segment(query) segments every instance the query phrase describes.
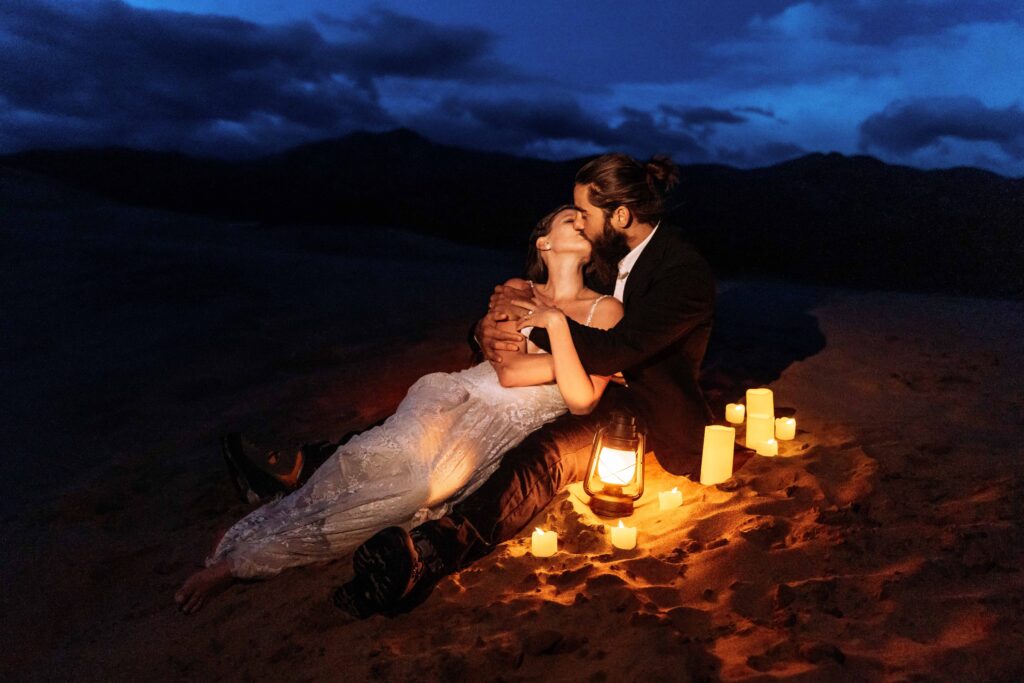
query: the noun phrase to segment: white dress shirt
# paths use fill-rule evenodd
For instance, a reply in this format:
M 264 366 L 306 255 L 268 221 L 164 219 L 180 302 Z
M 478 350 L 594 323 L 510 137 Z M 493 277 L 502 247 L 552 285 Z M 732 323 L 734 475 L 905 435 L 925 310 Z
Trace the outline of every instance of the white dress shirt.
M 613 296 L 622 303 L 627 279 L 630 272 L 644 249 L 649 242 L 660 225 L 660 220 L 649 235 L 639 244 L 635 247 L 619 262 L 618 269 L 618 277 L 617 277 Z

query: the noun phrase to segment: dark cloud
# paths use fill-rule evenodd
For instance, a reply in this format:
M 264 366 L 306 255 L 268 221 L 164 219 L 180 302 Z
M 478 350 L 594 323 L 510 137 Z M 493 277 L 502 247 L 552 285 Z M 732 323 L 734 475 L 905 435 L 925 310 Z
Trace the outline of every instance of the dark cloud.
M 612 129 L 612 141 L 610 146 L 615 147 L 639 157 L 645 157 L 655 153 L 668 153 L 678 162 L 699 162 L 709 160 L 710 156 L 704 145 L 688 133 L 674 130 L 648 112 L 623 107 L 622 113 L 625 119 Z
M 448 98 L 435 110 L 418 118 L 412 126 L 439 142 L 498 150 L 509 153 L 543 155 L 547 148 L 558 152 L 552 156 L 564 157 L 608 150 L 622 151 L 639 158 L 646 158 L 656 153 L 667 153 L 680 163 L 699 163 L 716 162 L 745 167 L 765 166 L 807 154 L 806 150 L 798 145 L 786 142 L 753 143 L 746 147 L 712 147 L 705 136 L 682 129 L 677 125 L 684 112 L 689 114 L 696 129 L 712 121 L 739 124 L 727 111 L 702 106 L 681 110 L 674 116 L 657 115 L 674 110 L 671 106 L 658 106 L 655 113 L 627 107 L 621 109 L 615 123 L 610 123 L 590 115 L 571 97 L 532 100 L 513 98 L 498 100 L 477 100 L 465 98 Z
M 745 106 L 743 107 L 737 107 L 734 111 L 752 114 L 773 120 L 784 124 L 786 121 L 776 116 L 776 114 L 772 111 L 764 108 L 752 106 Z
M 955 0 L 886 0 L 882 2 L 850 2 L 846 0 L 806 0 L 789 2 L 785 8 L 765 8 L 747 22 L 744 31 L 719 41 L 706 44 L 705 52 L 714 58 L 716 68 L 706 76 L 733 87 L 756 88 L 769 84 L 794 85 L 827 84 L 835 79 L 853 76 L 867 80 L 907 78 L 909 70 L 929 70 L 928 60 L 921 61 L 921 53 L 952 53 L 966 49 L 973 51 L 986 48 L 971 47 L 971 43 L 1002 31 L 1005 37 L 1024 29 L 1024 14 L 1019 3 L 1008 0 L 980 0 L 974 3 Z M 1003 45 L 988 44 L 993 53 L 984 57 L 998 61 Z
M 753 114 L 760 117 L 778 121 L 772 112 L 761 108 L 753 107 L 738 107 L 731 109 L 725 109 L 703 106 L 686 108 L 664 105 L 660 105 L 659 110 L 665 117 L 668 124 L 674 127 L 681 127 L 691 134 L 705 147 L 709 146 L 716 131 L 720 126 L 737 126 L 748 123 L 750 119 L 744 114 Z
M 226 16 L 140 9 L 122 0 L 0 0 L 0 152 L 36 147 L 114 144 L 224 156 L 258 154 L 354 131 L 411 127 L 438 141 L 483 149 L 560 158 L 617 149 L 641 156 L 660 151 L 684 161 L 722 161 L 746 166 L 770 163 L 804 152 L 798 145 L 764 140 L 782 136 L 794 141 L 841 139 L 846 151 L 854 151 L 852 131 L 865 111 L 880 111 L 860 124 L 860 147 L 893 157 L 926 148 L 914 162 L 937 165 L 972 154 L 971 162 L 992 166 L 981 154 L 1021 160 L 1020 107 L 989 108 L 972 99 L 915 99 L 882 107 L 894 79 L 916 94 L 987 92 L 986 98 L 1006 98 L 1016 91 L 1013 30 L 1024 18 L 1017 3 L 1000 0 L 900 0 L 850 3 L 837 0 L 742 0 L 719 4 L 667 3 L 657 9 L 631 8 L 629 30 L 623 31 L 621 3 L 605 0 L 588 7 L 590 14 L 540 1 L 496 9 L 481 2 L 442 13 L 446 17 L 463 17 L 464 24 L 438 24 L 420 3 L 413 10 L 421 19 L 359 0 L 339 16 L 317 13 L 312 20 L 270 25 Z M 952 70 L 939 91 L 930 65 L 946 53 L 963 54 L 964 70 Z M 564 42 L 563 26 L 575 26 L 588 37 L 583 43 Z M 975 78 L 981 44 L 993 78 Z M 162 0 L 183 7 L 216 7 L 214 0 Z M 792 119 L 785 136 L 778 135 L 776 107 Z M 295 0 L 288 15 L 302 17 L 306 3 Z M 260 17 L 266 3 L 252 3 L 251 17 Z M 542 14 L 547 20 L 521 23 L 522 17 Z M 717 106 L 722 102 L 746 102 L 762 106 Z M 848 98 L 850 107 L 821 106 Z M 692 106 L 659 106 L 658 102 L 682 102 Z
M 495 38 L 491 33 L 475 27 L 440 25 L 380 8 L 376 8 L 353 19 L 344 19 L 321 13 L 316 14 L 317 20 L 326 25 L 347 30 L 353 37 L 340 43 L 337 50 L 349 67 L 369 77 L 392 76 L 440 78 L 456 78 L 470 80 L 514 77 L 512 71 L 490 57 Z
M 1024 159 L 1024 110 L 1015 105 L 1000 109 L 988 107 L 973 97 L 952 98 L 924 98 L 894 101 L 882 111 L 867 118 L 859 126 L 859 145 L 862 150 L 879 150 L 900 155 L 911 153 L 939 144 L 945 138 L 953 138 L 973 142 L 993 142 L 1007 154 L 1017 159 Z
M 553 96 L 538 99 L 510 98 L 498 100 L 479 99 L 470 97 L 448 96 L 432 109 L 421 113 L 412 118 L 409 125 L 435 141 L 459 146 L 498 151 L 521 155 L 545 155 L 545 149 L 585 146 L 595 140 L 607 140 L 607 126 L 601 121 L 587 114 L 575 99 L 567 96 Z
M 776 14 L 764 17 L 756 16 L 747 24 L 752 36 L 764 38 L 809 38 L 842 42 L 848 40 L 856 34 L 858 25 L 841 14 L 838 9 L 822 3 L 806 2 L 794 2 Z
M 7 113 L 0 116 L 0 144 L 5 148 L 113 144 L 224 155 L 259 153 L 361 129 L 373 130 L 408 124 L 440 140 L 468 146 L 526 154 L 552 149 L 618 149 L 640 155 L 661 151 L 692 161 L 710 158 L 703 142 L 662 116 L 627 107 L 610 123 L 585 112 L 569 89 L 546 87 L 543 96 L 498 99 L 454 94 L 441 99 L 432 110 L 400 120 L 382 106 L 375 80 L 387 77 L 404 78 L 426 92 L 431 82 L 506 84 L 516 76 L 490 56 L 494 37 L 476 28 L 442 26 L 379 8 L 350 20 L 318 15 L 323 32 L 310 22 L 268 26 L 229 17 L 137 9 L 117 0 L 71 4 L 17 0 L 0 6 L 0 63 L 3 67 L 0 96 Z M 744 117 L 709 108 L 693 108 L 675 113 L 691 127 L 741 122 Z
M 898 41 L 933 36 L 965 24 L 995 22 L 1021 22 L 1020 4 L 1003 0 L 973 0 L 967 3 L 960 0 L 937 0 L 926 2 L 919 0 L 889 0 L 877 3 L 854 3 L 847 0 L 828 0 L 824 4 L 847 25 L 854 28 L 843 38 L 850 42 L 871 45 L 889 45 Z
M 676 118 L 685 126 L 704 126 L 720 124 L 741 124 L 747 122 L 746 118 L 728 110 L 705 107 L 682 108 L 662 105 L 661 110 L 665 113 Z
M 659 152 L 669 153 L 680 161 L 701 161 L 709 158 L 707 149 L 690 134 L 672 129 L 665 120 L 641 110 L 624 107 L 619 113 L 618 119 L 613 125 L 588 114 L 575 99 L 566 96 L 532 100 L 513 98 L 498 100 L 482 100 L 466 98 L 447 98 L 433 111 L 417 118 L 412 126 L 437 140 L 448 143 L 493 149 L 515 154 L 539 153 L 538 144 L 546 143 L 557 149 L 575 148 L 579 150 L 613 149 L 639 156 L 646 156 Z
M 477 29 L 452 29 L 378 9 L 347 24 L 354 37 L 347 41 L 330 42 L 309 22 L 267 26 L 229 17 L 137 9 L 117 0 L 65 4 L 11 0 L 0 4 L 0 142 L 7 149 L 46 146 L 117 144 L 227 155 L 261 152 L 360 129 L 373 130 L 397 126 L 395 118 L 381 107 L 372 79 L 390 75 L 447 78 L 483 78 L 503 71 L 486 60 L 491 38 Z
M 539 101 L 530 101 L 518 98 L 499 101 L 449 100 L 444 106 L 449 114 L 466 114 L 496 133 L 503 131 L 511 134 L 524 143 L 540 138 L 556 140 L 604 141 L 607 137 L 607 125 L 586 114 L 575 100 L 563 97 Z

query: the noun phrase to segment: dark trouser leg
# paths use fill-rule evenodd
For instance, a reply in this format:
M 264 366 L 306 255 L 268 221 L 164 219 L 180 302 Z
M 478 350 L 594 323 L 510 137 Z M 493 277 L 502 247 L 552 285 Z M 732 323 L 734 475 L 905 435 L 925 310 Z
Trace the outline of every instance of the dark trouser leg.
M 608 401 L 603 401 L 598 410 L 587 416 L 565 415 L 527 437 L 520 445 L 506 453 L 499 468 L 477 491 L 455 506 L 451 514 L 438 520 L 428 522 L 417 528 L 417 532 L 428 538 L 448 571 L 455 571 L 486 555 L 498 544 L 513 537 L 567 485 L 580 480 L 585 476 L 594 434 L 610 406 Z

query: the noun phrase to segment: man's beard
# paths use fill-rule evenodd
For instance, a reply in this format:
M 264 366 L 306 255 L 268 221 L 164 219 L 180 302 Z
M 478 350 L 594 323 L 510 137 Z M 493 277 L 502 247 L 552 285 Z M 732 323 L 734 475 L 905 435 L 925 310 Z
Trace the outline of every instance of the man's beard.
M 606 216 L 602 233 L 596 240 L 591 240 L 592 250 L 591 271 L 598 280 L 609 286 L 613 285 L 618 273 L 618 264 L 630 251 L 625 235 L 611 226 L 610 217 Z

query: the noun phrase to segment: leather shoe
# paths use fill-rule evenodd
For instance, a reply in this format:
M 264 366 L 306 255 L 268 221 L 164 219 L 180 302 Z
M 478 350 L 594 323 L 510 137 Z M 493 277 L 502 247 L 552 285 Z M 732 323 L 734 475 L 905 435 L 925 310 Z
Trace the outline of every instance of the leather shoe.
M 255 455 L 251 447 L 247 448 L 240 433 L 231 433 L 221 438 L 221 450 L 230 477 L 241 500 L 252 504 L 256 504 L 280 494 L 288 493 L 290 489 L 274 475 L 258 466 L 253 459 Z
M 399 527 L 388 527 L 373 536 L 357 549 L 353 557 L 355 577 L 335 591 L 334 602 L 339 608 L 359 618 L 366 618 L 374 614 L 397 614 L 408 610 L 424 601 L 445 573 L 443 566 L 429 541 L 414 530 L 410 533 Z

